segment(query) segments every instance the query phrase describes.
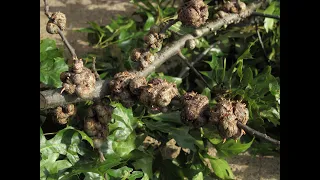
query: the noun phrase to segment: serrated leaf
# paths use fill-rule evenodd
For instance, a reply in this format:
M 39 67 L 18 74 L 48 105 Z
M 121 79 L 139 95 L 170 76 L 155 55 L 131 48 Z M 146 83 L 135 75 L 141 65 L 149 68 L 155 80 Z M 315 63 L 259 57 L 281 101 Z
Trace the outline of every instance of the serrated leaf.
M 216 145 L 216 148 L 218 152 L 219 157 L 230 157 L 236 155 L 245 151 L 250 147 L 254 139 L 254 138 L 248 143 L 235 142 L 235 140 L 231 139 L 227 140 L 225 143 L 221 143 Z
M 124 157 L 128 155 L 131 151 L 135 149 L 135 142 L 136 136 L 135 132 L 134 132 L 130 134 L 125 141 L 113 141 L 112 146 L 114 152 L 120 157 Z
M 46 51 L 47 51 L 51 50 L 56 49 L 56 44 L 54 40 L 47 38 L 45 39 L 44 39 L 40 41 L 40 54 Z
M 204 160 L 204 158 L 208 158 L 210 162 L 210 164 L 215 174 L 220 178 L 224 180 L 227 179 L 235 179 L 235 177 L 228 163 L 223 159 L 215 158 L 210 156 L 206 154 L 203 155 L 203 156 L 199 153 L 200 158 L 203 162 Z
M 146 157 L 139 159 L 132 163 L 135 169 L 135 170 L 139 170 L 140 169 L 145 173 L 144 178 L 147 179 L 151 178 L 153 174 L 152 171 L 152 161 L 153 161 L 152 157 L 146 156 Z
M 56 87 L 56 88 L 61 87 L 62 81 L 61 83 L 60 76 L 61 72 L 67 71 L 68 70 L 68 66 L 65 62 L 63 58 L 59 57 L 57 57 L 52 60 L 53 62 L 52 66 L 47 66 L 49 65 L 45 63 L 41 63 L 40 68 L 40 81 L 45 84 Z M 49 59 L 48 61 L 50 61 Z
M 152 14 L 148 12 L 146 12 L 147 16 L 147 19 L 145 23 L 143 28 L 145 32 L 146 31 L 149 31 L 150 27 L 155 23 L 155 20 Z
M 115 121 L 115 123 L 113 123 L 109 124 L 109 131 L 110 133 L 111 131 L 115 138 L 115 141 L 123 141 L 127 139 L 127 138 L 132 132 L 135 128 L 136 127 L 137 119 L 134 117 L 133 116 L 132 110 L 131 108 L 129 109 L 122 106 L 122 104 L 113 102 L 113 103 L 110 104 L 115 108 L 113 112 L 112 117 Z
M 165 122 L 170 122 L 175 123 L 181 125 L 182 125 L 182 123 L 180 119 L 180 111 L 171 111 L 173 112 L 166 113 L 150 114 L 147 116 L 145 116 L 155 120 Z

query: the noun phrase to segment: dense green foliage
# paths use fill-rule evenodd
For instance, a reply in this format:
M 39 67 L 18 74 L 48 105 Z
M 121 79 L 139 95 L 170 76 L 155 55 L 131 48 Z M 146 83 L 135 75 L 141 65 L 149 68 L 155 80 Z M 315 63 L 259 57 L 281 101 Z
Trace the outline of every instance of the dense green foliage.
M 277 146 L 249 135 L 242 136 L 240 143 L 230 139 L 223 143 L 215 127 L 206 126 L 199 129 L 193 129 L 183 124 L 180 120 L 180 110 L 174 110 L 164 113 L 152 114 L 143 105 L 136 105 L 131 108 L 126 108 L 119 103 L 112 101 L 110 103 L 115 109 L 112 115 L 112 121 L 109 126 L 109 135 L 106 142 L 102 145 L 101 149 L 106 161 L 100 162 L 98 152 L 94 149 L 92 140 L 83 130 L 83 120 L 86 115 L 86 110 L 93 102 L 77 103 L 77 115 L 70 119 L 67 126 L 52 124 L 52 115 L 49 110 L 41 111 L 40 136 L 40 179 L 83 179 L 87 180 L 114 179 L 181 179 L 185 178 L 199 180 L 206 179 L 210 177 L 221 179 L 235 179 L 226 159 L 248 150 L 253 154 L 276 154 L 280 151 Z M 252 19 L 246 20 L 238 25 L 231 25 L 205 37 L 200 38 L 196 48 L 192 50 L 182 48 L 183 55 L 192 61 L 213 43 L 220 42 L 194 66 L 205 78 L 213 90 L 211 92 L 190 69 L 183 77 L 178 77 L 185 65 L 177 61 L 167 61 L 159 70 L 148 77 L 160 77 L 176 83 L 180 92 L 195 91 L 208 96 L 211 108 L 216 104 L 216 98 L 218 94 L 229 98 L 241 100 L 246 103 L 249 110 L 250 118 L 247 125 L 276 139 L 280 139 L 279 131 L 280 123 L 280 21 L 270 18 L 256 17 L 257 24 L 252 23 Z M 159 25 L 177 17 L 177 7 L 172 5 L 171 0 L 130 0 L 137 6 L 137 10 L 132 17 L 119 16 L 108 25 L 101 25 L 90 21 L 89 26 L 78 31 L 88 34 L 88 40 L 97 48 L 101 49 L 104 53 L 100 56 L 90 53 L 84 57 L 87 67 L 91 67 L 92 58 L 97 57 L 96 68 L 102 79 L 111 79 L 114 74 L 125 69 L 129 70 L 134 67 L 130 57 L 131 49 L 143 46 L 143 36 L 147 34 L 152 25 Z M 67 60 L 63 58 L 61 50 L 57 48 L 54 41 L 49 39 L 40 40 L 40 81 L 52 88 L 61 87 L 60 73 L 68 70 Z M 163 159 L 160 149 L 144 148 L 143 142 L 146 136 L 151 136 L 164 144 L 173 137 L 179 147 L 191 149 L 189 154 L 182 151 L 176 159 Z M 164 40 L 163 46 L 179 38 L 181 34 L 192 32 L 192 28 L 183 26 L 178 22 L 167 31 L 170 37 Z M 257 11 L 271 14 L 280 15 L 279 1 L 272 1 L 267 8 Z M 210 16 L 215 11 L 213 1 L 207 0 Z M 215 156 L 207 153 L 209 147 L 215 148 L 217 152 Z M 260 32 L 264 49 L 261 46 L 256 30 Z M 56 132 L 54 136 L 49 133 Z M 212 168 L 214 173 L 209 172 Z

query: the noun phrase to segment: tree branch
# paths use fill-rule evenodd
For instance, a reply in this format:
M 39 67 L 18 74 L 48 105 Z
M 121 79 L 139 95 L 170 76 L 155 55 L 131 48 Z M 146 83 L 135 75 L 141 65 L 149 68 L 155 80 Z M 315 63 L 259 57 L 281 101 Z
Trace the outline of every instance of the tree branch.
M 73 60 L 77 60 L 78 59 L 76 53 L 75 54 L 75 49 L 71 46 L 67 39 L 64 35 L 61 29 L 60 28 L 59 26 L 58 28 L 58 33 L 60 36 L 63 42 L 71 54 L 73 59 Z M 48 20 L 52 20 L 51 16 L 50 18 L 49 8 L 49 4 L 48 6 L 47 0 L 44 0 L 44 7 L 45 15 L 50 19 Z
M 92 70 L 95 75 L 95 76 L 97 80 L 101 80 L 101 79 L 96 69 L 96 65 L 95 67 L 96 63 L 96 57 L 93 57 L 92 64 Z
M 172 44 L 165 47 L 160 51 L 156 54 L 155 61 L 142 71 L 139 72 L 139 75 L 145 77 L 152 73 L 159 67 L 167 60 L 175 55 L 185 46 L 185 42 L 190 39 L 194 39 L 196 37 L 190 34 L 183 35 L 179 40 L 174 41 Z M 247 10 L 239 14 L 231 14 L 222 19 L 211 22 L 196 30 L 195 31 L 196 36 L 199 37 L 206 35 L 211 32 L 215 31 L 227 24 L 236 23 L 245 18 L 249 16 L 253 11 L 261 6 L 262 2 L 252 3 L 252 4 L 248 6 Z M 40 91 L 40 109 L 46 109 L 55 107 L 60 105 L 74 103 L 84 101 L 88 99 L 81 99 L 74 95 L 64 94 L 60 95 L 61 88 L 53 90 Z M 93 95 L 89 99 L 93 99 L 103 97 L 107 94 L 107 87 L 108 81 L 97 81 Z M 46 0 L 44 0 L 44 1 L 46 5 Z M 70 53 L 71 52 L 69 48 Z
M 272 143 L 280 146 L 280 141 L 274 139 L 268 136 L 267 135 L 257 131 L 253 129 L 248 126 L 241 123 L 242 122 L 237 121 L 237 125 L 246 132 L 250 134 L 258 137 L 265 140 L 270 142 Z

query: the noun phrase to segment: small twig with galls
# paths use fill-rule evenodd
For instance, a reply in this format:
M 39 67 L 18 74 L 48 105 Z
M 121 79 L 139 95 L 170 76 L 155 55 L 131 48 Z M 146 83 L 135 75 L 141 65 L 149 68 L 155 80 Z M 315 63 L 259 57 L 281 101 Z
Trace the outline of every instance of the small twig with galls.
M 259 16 L 263 17 L 276 19 L 280 21 L 280 15 L 265 14 L 265 13 L 258 12 L 254 12 L 250 15 L 255 16 Z
M 280 146 L 280 141 L 274 139 L 268 136 L 267 135 L 257 131 L 253 129 L 246 125 L 245 125 L 238 121 L 237 123 L 238 127 L 239 127 L 244 130 L 246 130 L 244 131 L 252 135 L 268 141 L 272 143 Z
M 197 70 L 189 63 L 187 58 L 180 52 L 182 51 L 179 51 L 178 56 L 183 60 L 182 62 L 186 64 L 189 68 L 193 70 L 197 76 L 201 79 L 201 82 L 202 80 L 204 84 L 211 90 L 213 89 L 211 87 L 207 82 Z
M 57 30 L 58 32 L 58 33 L 60 36 L 64 44 L 65 44 L 72 56 L 73 60 L 77 60 L 78 59 L 76 53 L 75 54 L 75 49 L 71 46 L 67 39 L 64 35 L 61 29 L 60 28 L 59 26 Z M 53 19 L 50 16 L 49 10 L 49 6 L 47 2 L 47 0 L 44 0 L 44 5 L 45 9 L 44 7 L 45 14 L 49 19 Z
M 220 44 L 220 41 L 218 41 L 212 44 L 204 51 L 196 57 L 195 61 L 191 62 L 190 65 L 192 66 L 198 62 L 212 49 L 215 45 Z M 180 72 L 178 77 L 183 77 L 185 74 L 186 73 L 191 69 L 188 66 Z
M 97 80 L 101 80 L 101 79 L 98 73 L 97 72 L 95 64 L 96 66 L 96 57 L 93 57 L 92 64 L 92 70 L 95 75 L 95 76 Z

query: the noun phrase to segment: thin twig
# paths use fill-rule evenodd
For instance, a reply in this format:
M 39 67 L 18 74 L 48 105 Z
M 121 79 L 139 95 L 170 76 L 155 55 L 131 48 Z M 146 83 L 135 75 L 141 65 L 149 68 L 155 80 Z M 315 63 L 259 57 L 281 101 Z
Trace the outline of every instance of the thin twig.
M 74 60 L 78 60 L 77 55 L 76 56 L 75 50 L 70 44 L 67 39 L 64 35 L 61 29 L 60 28 L 59 26 L 58 29 L 58 33 L 60 36 L 63 42 L 71 54 L 73 59 Z M 47 0 L 44 0 L 44 6 L 45 14 L 49 19 L 50 20 L 53 22 L 52 19 L 49 14 L 50 14 L 49 11 L 49 6 L 47 2 Z
M 265 58 L 269 61 L 270 61 L 269 57 L 268 56 L 263 43 L 262 38 L 259 31 L 257 21 L 255 21 L 256 32 L 259 40 L 259 42 L 264 53 Z
M 173 25 L 179 21 L 178 19 L 174 19 L 174 20 L 169 21 L 162 29 L 160 33 L 165 33 L 167 29 L 168 29 Z
M 188 60 L 181 52 L 181 50 L 178 54 L 178 56 L 183 60 L 183 64 L 184 63 L 195 72 L 195 73 L 207 87 L 211 90 L 212 90 L 212 88 L 202 76 L 188 61 Z
M 93 57 L 92 64 L 92 70 L 95 75 L 95 76 L 97 80 L 101 80 L 101 79 L 96 69 L 96 65 L 95 67 L 96 63 L 96 57 Z
M 280 141 L 274 139 L 268 136 L 267 135 L 257 131 L 253 129 L 248 126 L 241 123 L 242 122 L 237 121 L 237 125 L 246 132 L 250 134 L 263 139 L 272 143 L 280 146 Z
M 195 61 L 191 62 L 190 65 L 193 66 L 205 56 L 215 45 L 220 44 L 220 41 L 218 41 L 212 44 L 204 51 L 196 57 Z M 183 77 L 185 74 L 186 73 L 191 69 L 188 66 L 186 67 L 180 72 L 178 77 Z
M 254 12 L 250 15 L 255 16 L 260 16 L 268 18 L 272 18 L 275 19 L 280 20 L 280 15 L 265 14 L 265 13 L 258 12 Z
M 50 19 L 51 19 L 51 17 L 49 13 L 49 6 L 47 2 L 47 0 L 44 0 L 44 12 L 46 16 Z
M 268 58 L 264 45 L 259 31 L 257 22 L 255 20 L 255 24 L 256 32 L 258 36 L 258 37 L 261 47 L 263 50 L 265 57 Z

